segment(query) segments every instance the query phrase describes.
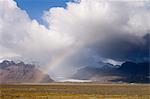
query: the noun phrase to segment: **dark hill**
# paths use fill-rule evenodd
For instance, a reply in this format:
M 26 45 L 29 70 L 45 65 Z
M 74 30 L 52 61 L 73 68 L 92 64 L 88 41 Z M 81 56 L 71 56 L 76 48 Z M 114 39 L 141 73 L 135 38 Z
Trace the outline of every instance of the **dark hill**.
M 75 73 L 73 77 L 76 79 L 89 79 L 96 78 L 97 81 L 104 82 L 100 80 L 108 80 L 107 78 L 109 77 L 109 81 L 114 82 L 119 82 L 136 83 L 150 83 L 150 73 L 149 62 L 136 63 L 132 62 L 125 62 L 121 65 L 116 67 L 115 65 L 113 69 L 113 66 L 107 66 L 107 64 L 104 66 L 100 68 L 96 67 L 85 67 L 80 69 Z M 102 79 L 103 78 L 105 79 Z M 110 80 L 111 79 L 113 80 Z

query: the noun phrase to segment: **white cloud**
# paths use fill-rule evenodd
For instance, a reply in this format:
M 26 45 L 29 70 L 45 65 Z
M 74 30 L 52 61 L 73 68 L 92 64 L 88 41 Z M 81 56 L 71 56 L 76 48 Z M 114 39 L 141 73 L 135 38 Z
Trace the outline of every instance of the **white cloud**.
M 75 40 L 76 41 L 80 41 L 86 43 L 93 42 L 98 40 L 104 36 L 110 33 L 114 34 L 115 33 L 122 33 L 134 35 L 142 36 L 149 32 L 150 28 L 150 15 L 149 11 L 146 7 L 146 2 L 144 3 L 142 7 L 136 6 L 140 4 L 139 3 L 133 2 L 112 2 L 97 0 L 81 0 L 83 1 L 79 4 L 69 3 L 67 9 L 59 8 L 52 8 L 47 13 L 46 11 L 44 16 L 47 21 L 49 24 L 49 28 L 62 34 L 67 35 L 71 35 Z
M 69 45 L 71 41 L 70 40 L 67 36 L 63 37 L 62 36 L 61 34 L 55 32 L 48 29 L 44 26 L 39 24 L 36 20 L 31 20 L 26 12 L 17 7 L 16 3 L 12 0 L 1 0 L 0 3 L 0 45 L 5 48 L 10 50 L 11 52 L 11 53 L 19 55 L 22 58 L 27 58 L 35 60 L 40 61 L 40 59 L 43 59 L 44 61 L 43 57 L 50 57 L 53 52 L 54 49 L 58 49 L 62 47 L 65 47 Z M 1 53 L 1 57 L 5 57 L 2 55 Z M 2 53 L 3 53 L 2 49 L 1 52 Z M 8 55 L 7 59 L 9 57 Z

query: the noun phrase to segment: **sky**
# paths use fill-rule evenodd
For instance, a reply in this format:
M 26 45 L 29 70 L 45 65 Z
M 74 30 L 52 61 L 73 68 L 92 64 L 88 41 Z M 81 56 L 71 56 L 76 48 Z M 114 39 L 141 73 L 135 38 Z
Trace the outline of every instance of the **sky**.
M 116 65 L 126 61 L 141 62 L 145 61 L 149 61 L 150 21 L 150 1 L 127 0 L 123 1 L 101 0 L 85 0 L 70 2 L 62 0 L 31 0 L 16 0 L 18 1 L 10 0 L 0 0 L 0 60 L 8 59 L 13 60 L 19 60 L 24 61 L 29 63 L 33 62 L 39 65 L 40 68 L 47 73 L 50 73 L 56 77 L 68 77 L 74 74 L 77 69 L 88 66 L 95 67 L 99 67 L 101 66 L 100 62 L 110 63 Z
M 17 4 L 17 6 L 26 11 L 30 17 L 31 19 L 35 19 L 41 24 L 47 25 L 45 24 L 47 23 L 44 23 L 42 18 L 43 12 L 50 9 L 50 8 L 57 7 L 61 7 L 66 8 L 67 4 L 65 3 L 70 2 L 74 2 L 74 0 L 16 0 Z

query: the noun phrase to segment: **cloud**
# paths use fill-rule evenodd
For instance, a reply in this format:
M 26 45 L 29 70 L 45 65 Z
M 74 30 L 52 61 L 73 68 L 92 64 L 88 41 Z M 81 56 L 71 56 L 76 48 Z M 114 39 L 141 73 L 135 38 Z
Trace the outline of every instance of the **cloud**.
M 92 65 L 90 66 L 97 65 L 97 61 L 113 60 L 113 62 L 131 60 L 133 61 L 146 60 L 149 58 L 148 53 L 149 38 L 150 28 L 150 1 L 137 2 L 139 1 L 113 1 L 109 0 L 105 1 L 101 0 L 82 0 L 78 3 L 73 3 L 69 2 L 66 9 L 58 7 L 49 9 L 50 10 L 44 12 L 43 18 L 48 24 L 48 29 L 43 25 L 39 24 L 36 20 L 31 20 L 28 15 L 25 11 L 19 8 L 13 0 L 0 0 L 0 49 L 1 59 L 9 58 L 10 57 L 13 59 L 19 59 L 27 61 L 38 61 L 42 64 L 49 64 L 53 71 L 58 73 L 60 75 L 69 75 L 73 73 L 74 69 L 83 66 Z M 12 54 L 1 54 L 2 53 L 7 53 L 7 52 Z M 61 68 L 68 68 L 66 70 Z M 2 50 L 6 48 L 8 50 Z
M 145 1 L 146 2 L 131 1 L 133 2 L 127 1 L 120 2 L 93 0 L 82 0 L 80 4 L 72 3 L 68 3 L 67 9 L 57 8 L 53 8 L 48 11 L 44 13 L 44 18 L 49 24 L 49 28 L 60 33 L 65 35 L 69 35 L 74 41 L 76 45 L 80 46 L 76 52 L 66 58 L 65 63 L 71 62 L 63 66 L 63 64 L 57 68 L 55 67 L 57 71 L 58 68 L 71 67 L 72 65 L 77 67 L 84 66 L 96 66 L 95 62 L 100 61 L 113 60 L 113 63 L 119 63 L 122 61 L 128 61 L 126 60 L 135 61 L 145 61 L 149 59 L 148 53 L 149 47 L 148 49 L 149 40 L 143 37 L 150 33 L 150 19 L 149 6 L 149 2 Z
M 33 60 L 31 59 L 38 61 L 43 60 L 40 62 L 44 61 L 43 63 L 50 59 L 51 53 L 53 53 L 53 50 L 56 49 L 63 48 L 70 44 L 70 42 L 67 36 L 62 38 L 62 35 L 49 30 L 44 26 L 40 24 L 35 20 L 31 20 L 26 12 L 17 7 L 16 3 L 12 0 L 1 0 L 0 3 L 0 45 L 4 48 L 9 49 L 9 51 L 15 55 L 16 54 L 20 56 L 19 58 Z M 6 57 L 1 55 L 1 57 L 5 58 Z M 1 52 L 2 53 L 3 53 L 2 49 Z M 42 58 L 45 57 L 45 59 Z M 8 55 L 7 58 L 9 57 Z
M 121 34 L 121 37 L 117 35 L 112 36 L 106 40 L 105 39 L 105 44 L 101 44 L 97 43 L 97 47 L 96 49 L 100 54 L 101 52 L 101 56 L 106 58 L 110 58 L 118 61 L 132 61 L 137 62 L 148 61 L 149 59 L 149 45 L 150 35 L 148 34 L 147 34 L 142 37 L 134 36 L 124 35 L 123 37 Z

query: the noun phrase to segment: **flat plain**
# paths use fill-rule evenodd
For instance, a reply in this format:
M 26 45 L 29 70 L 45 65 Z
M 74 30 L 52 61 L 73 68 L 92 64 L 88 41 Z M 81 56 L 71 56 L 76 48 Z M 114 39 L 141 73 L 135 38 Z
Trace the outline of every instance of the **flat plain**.
M 53 83 L 49 84 L 6 84 L 0 85 L 0 99 L 150 99 L 150 84 L 105 84 L 87 83 Z

